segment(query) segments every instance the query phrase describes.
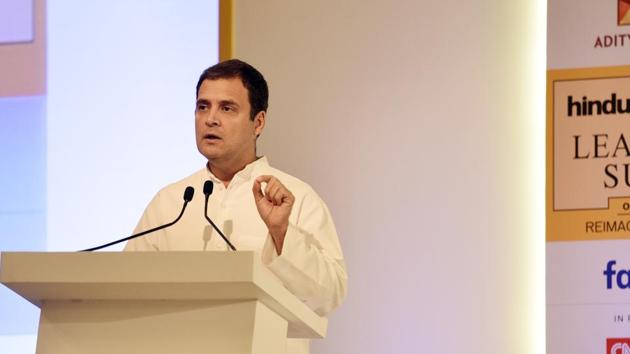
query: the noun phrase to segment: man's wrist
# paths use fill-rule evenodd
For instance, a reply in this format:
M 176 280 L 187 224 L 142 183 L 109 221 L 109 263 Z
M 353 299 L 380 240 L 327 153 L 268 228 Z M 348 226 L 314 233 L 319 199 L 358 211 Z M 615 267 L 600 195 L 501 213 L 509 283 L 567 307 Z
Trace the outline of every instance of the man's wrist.
M 271 229 L 270 227 L 269 231 L 275 246 L 277 254 L 280 255 L 282 252 L 284 240 L 288 229 L 288 225 L 283 225 L 285 226 Z

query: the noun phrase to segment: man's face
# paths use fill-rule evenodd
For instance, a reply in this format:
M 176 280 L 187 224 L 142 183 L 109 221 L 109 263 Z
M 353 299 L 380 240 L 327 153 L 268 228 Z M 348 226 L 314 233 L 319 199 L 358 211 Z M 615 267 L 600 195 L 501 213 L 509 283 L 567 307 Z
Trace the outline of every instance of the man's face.
M 255 157 L 256 136 L 260 134 L 264 126 L 265 113 L 260 111 L 252 122 L 250 118 L 250 106 L 248 92 L 239 77 L 227 79 L 205 80 L 200 87 L 196 104 L 195 115 L 196 141 L 199 152 L 207 158 L 211 163 L 227 165 L 233 165 L 239 167 L 252 161 Z

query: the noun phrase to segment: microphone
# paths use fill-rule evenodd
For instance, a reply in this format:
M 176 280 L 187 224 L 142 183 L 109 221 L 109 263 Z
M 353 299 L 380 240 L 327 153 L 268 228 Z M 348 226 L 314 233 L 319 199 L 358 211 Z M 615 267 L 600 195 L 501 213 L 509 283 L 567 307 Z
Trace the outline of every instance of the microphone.
M 203 192 L 205 196 L 205 200 L 204 215 L 207 220 L 222 238 L 230 248 L 232 251 L 236 251 L 236 249 L 233 245 L 221 231 L 208 216 L 208 203 L 209 197 L 213 191 L 213 181 L 207 180 L 204 184 L 203 188 Z
M 182 216 L 185 210 L 188 203 L 192 200 L 194 193 L 194 187 L 188 186 L 185 190 L 183 198 L 184 199 L 184 203 L 180 213 L 175 220 L 170 223 L 165 224 L 130 236 L 99 246 L 87 249 L 82 250 L 79 252 L 89 252 L 97 250 L 129 240 L 163 229 L 171 226 L 178 222 Z

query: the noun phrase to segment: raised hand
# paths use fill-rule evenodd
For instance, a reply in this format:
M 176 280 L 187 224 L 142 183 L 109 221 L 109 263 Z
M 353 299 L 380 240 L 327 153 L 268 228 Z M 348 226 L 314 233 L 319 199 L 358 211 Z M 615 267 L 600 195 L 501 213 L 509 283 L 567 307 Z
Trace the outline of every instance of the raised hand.
M 288 228 L 289 218 L 295 199 L 293 195 L 276 177 L 269 175 L 263 175 L 256 178 L 252 189 L 258 212 L 266 225 L 273 239 L 277 254 L 281 255 L 283 243 Z M 262 187 L 262 183 L 266 183 L 263 193 Z

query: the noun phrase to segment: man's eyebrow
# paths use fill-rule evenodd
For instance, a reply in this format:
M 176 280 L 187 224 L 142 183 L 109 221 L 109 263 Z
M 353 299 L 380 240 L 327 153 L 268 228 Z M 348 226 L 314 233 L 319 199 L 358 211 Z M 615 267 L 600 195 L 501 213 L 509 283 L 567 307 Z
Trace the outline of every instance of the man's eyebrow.
M 239 105 L 236 101 L 228 99 L 224 100 L 222 100 L 219 102 L 221 106 L 224 106 L 229 105 L 239 107 Z
M 229 105 L 239 107 L 241 106 L 234 100 L 228 99 L 226 99 L 224 100 L 219 101 L 219 105 L 224 106 Z M 212 103 L 208 100 L 203 98 L 199 98 L 196 102 L 197 105 L 203 104 L 204 105 L 209 105 Z

